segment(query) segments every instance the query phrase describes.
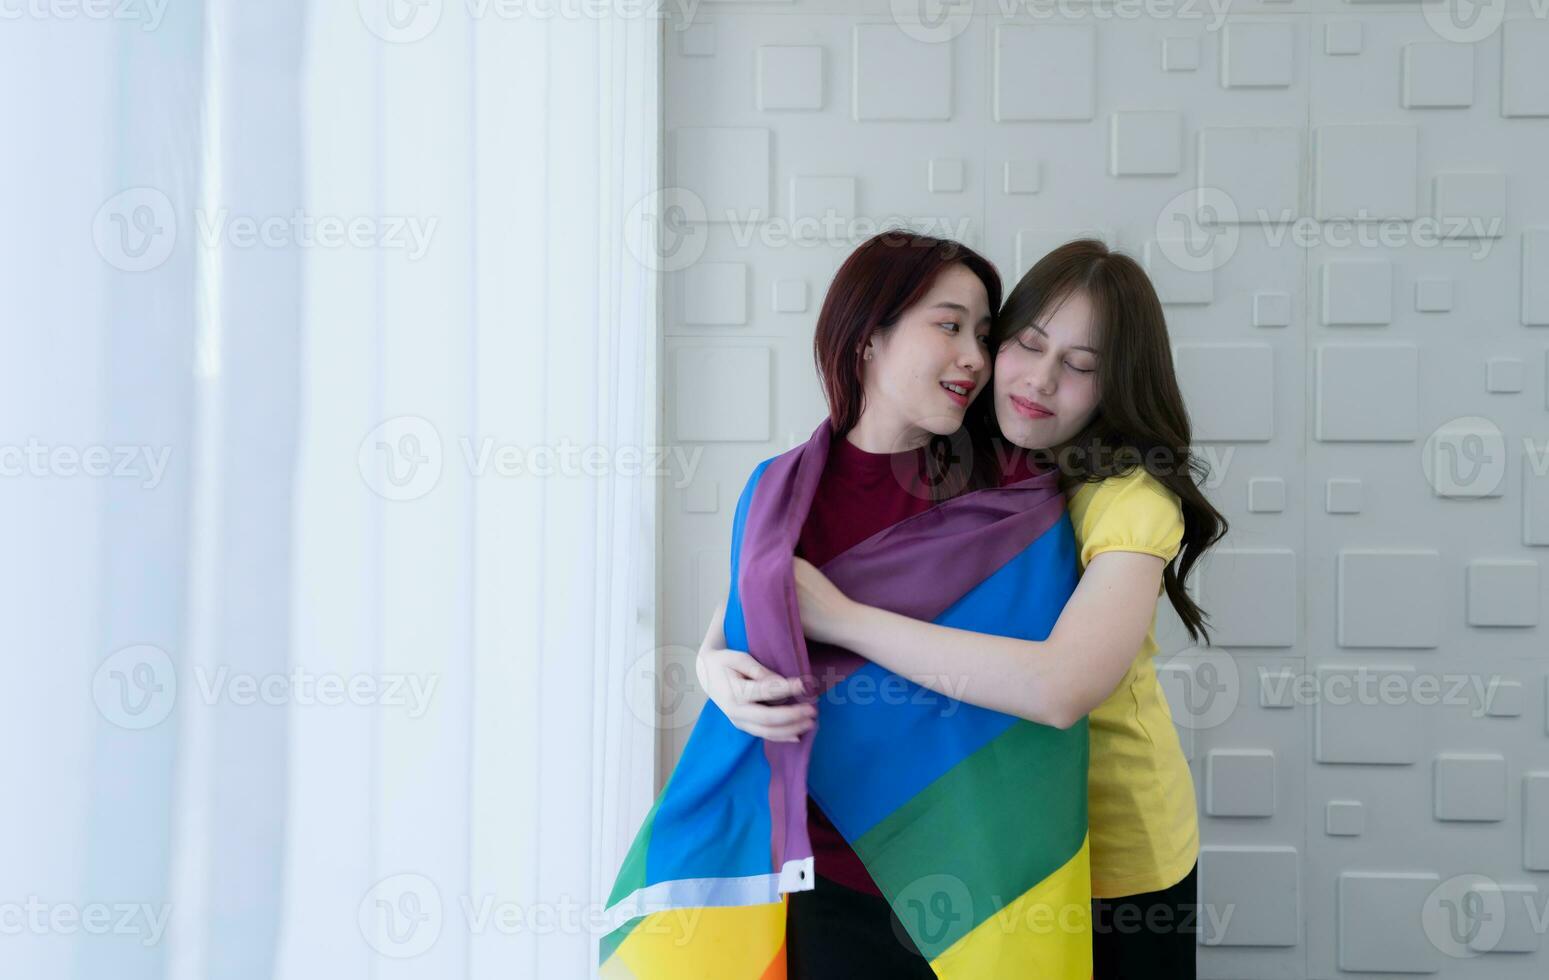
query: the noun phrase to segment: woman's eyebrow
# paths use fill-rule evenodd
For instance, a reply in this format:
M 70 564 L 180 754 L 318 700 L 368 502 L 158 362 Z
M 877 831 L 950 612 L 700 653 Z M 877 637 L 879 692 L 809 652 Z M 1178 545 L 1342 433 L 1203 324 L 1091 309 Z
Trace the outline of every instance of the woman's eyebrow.
M 961 304 L 952 301 L 944 300 L 932 305 L 931 309 L 949 309 L 954 310 L 966 315 L 970 312 L 969 309 Z M 979 323 L 994 322 L 992 317 L 988 312 L 980 318 Z
M 1085 346 L 1072 346 L 1070 350 L 1077 350 L 1089 352 L 1095 356 L 1099 354 L 1097 350 L 1091 347 Z M 1036 324 L 1029 324 L 1030 328 L 1036 331 L 1047 339 L 1048 335 L 1046 331 L 1040 326 Z

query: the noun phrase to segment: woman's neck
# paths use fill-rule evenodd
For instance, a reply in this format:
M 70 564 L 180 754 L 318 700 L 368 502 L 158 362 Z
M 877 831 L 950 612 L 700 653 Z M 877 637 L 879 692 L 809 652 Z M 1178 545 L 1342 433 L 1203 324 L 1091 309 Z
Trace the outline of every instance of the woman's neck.
M 864 411 L 854 427 L 844 436 L 851 444 L 864 451 L 872 453 L 897 453 L 921 448 L 929 443 L 931 433 L 921 428 L 879 418 L 876 412 Z

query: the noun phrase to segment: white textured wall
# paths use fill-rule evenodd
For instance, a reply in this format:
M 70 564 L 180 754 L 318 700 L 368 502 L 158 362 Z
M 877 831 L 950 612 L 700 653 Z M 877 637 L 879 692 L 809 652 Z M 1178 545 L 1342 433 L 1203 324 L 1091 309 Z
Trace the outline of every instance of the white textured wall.
M 1460 977 L 1541 977 L 1549 966 L 1549 771 L 1541 562 L 1549 545 L 1549 20 L 1529 3 L 1490 6 L 1285 0 L 1212 8 L 1206 4 L 989 4 L 920 24 L 905 3 L 704 3 L 670 21 L 666 35 L 667 229 L 682 245 L 667 258 L 666 434 L 682 453 L 670 465 L 663 520 L 664 643 L 678 645 L 684 683 L 710 611 L 724 594 L 731 511 L 751 466 L 804 438 L 825 412 L 809 354 L 815 318 L 833 271 L 856 243 L 887 218 L 968 241 L 995 261 L 1009 286 L 1047 247 L 1081 232 L 1096 234 L 1143 260 L 1162 294 L 1201 453 L 1214 464 L 1210 492 L 1234 530 L 1195 583 L 1217 624 L 1217 648 L 1194 652 L 1168 610 L 1163 614 L 1164 679 L 1200 791 L 1203 897 L 1226 923 L 1205 928 L 1202 977 L 1325 977 L 1380 970 Z M 667 763 L 675 758 L 700 703 L 692 692 L 668 716 Z

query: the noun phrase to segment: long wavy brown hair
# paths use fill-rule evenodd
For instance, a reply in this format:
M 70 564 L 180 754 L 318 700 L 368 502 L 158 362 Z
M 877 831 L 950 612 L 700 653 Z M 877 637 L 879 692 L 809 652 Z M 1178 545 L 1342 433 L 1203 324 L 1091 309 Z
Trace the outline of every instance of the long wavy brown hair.
M 856 425 L 864 408 L 862 351 L 873 334 L 890 330 L 905 311 L 925 297 L 942 271 L 961 263 L 979 279 L 986 290 L 994 335 L 994 317 L 1001 304 L 1001 280 L 992 263 L 964 244 L 898 229 L 877 234 L 856 248 L 836 272 L 818 317 L 814 340 L 814 357 L 836 434 L 843 435 Z M 925 477 L 933 499 L 942 500 L 966 490 L 993 486 L 1000 477 L 988 436 L 982 429 L 965 427 L 952 436 L 933 435 L 927 446 Z M 990 402 L 989 393 L 980 393 L 974 404 Z
M 1080 485 L 1130 473 L 1139 465 L 1180 498 L 1185 528 L 1179 553 L 1164 571 L 1165 592 L 1193 640 L 1210 639 L 1204 625 L 1209 616 L 1189 597 L 1184 584 L 1200 557 L 1227 534 L 1228 522 L 1206 497 L 1200 486 L 1209 471 L 1208 465 L 1191 452 L 1191 424 L 1176 376 L 1163 309 L 1151 282 L 1136 260 L 1093 239 L 1077 239 L 1054 249 L 1033 266 L 1009 293 L 992 330 L 992 349 L 997 351 L 1075 291 L 1084 292 L 1092 306 L 1096 334 L 1099 403 L 1090 422 L 1064 445 L 1031 451 L 1031 461 L 1040 468 L 1057 467 L 1061 487 L 1068 495 Z M 974 403 L 967 426 L 985 431 L 1007 452 L 991 399 L 982 398 Z

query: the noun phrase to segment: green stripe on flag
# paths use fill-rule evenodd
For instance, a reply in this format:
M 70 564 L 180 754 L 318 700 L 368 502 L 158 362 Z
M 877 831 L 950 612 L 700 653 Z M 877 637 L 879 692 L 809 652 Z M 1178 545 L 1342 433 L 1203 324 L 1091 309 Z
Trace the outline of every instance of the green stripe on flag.
M 1066 864 L 1079 850 L 1087 832 L 1088 727 L 1085 719 L 1065 731 L 1022 720 L 963 760 L 852 844 L 927 959 L 933 959 L 979 924 Z
M 605 963 L 613 956 L 617 949 L 644 919 L 644 915 L 630 920 L 601 939 L 599 947 L 599 964 Z
M 648 813 L 619 871 L 607 903 L 610 907 L 646 884 L 647 859 L 656 815 L 666 794 L 665 787 Z

